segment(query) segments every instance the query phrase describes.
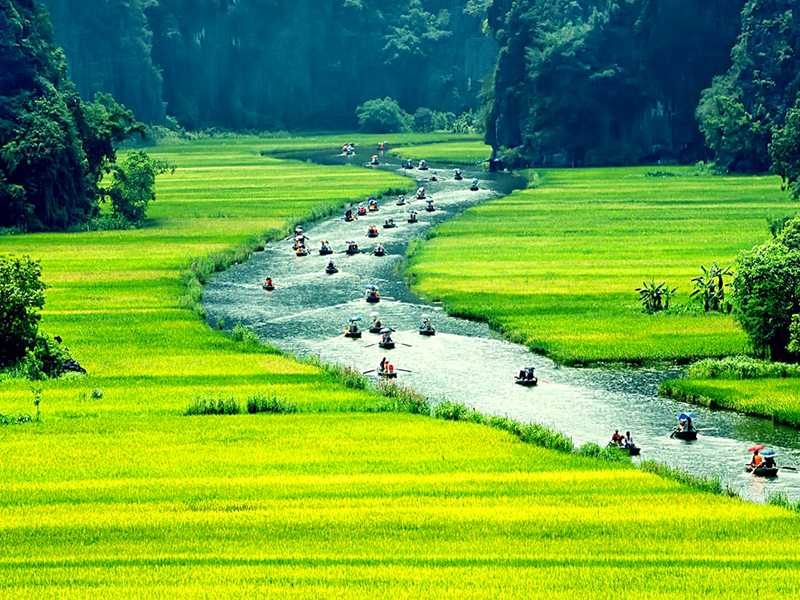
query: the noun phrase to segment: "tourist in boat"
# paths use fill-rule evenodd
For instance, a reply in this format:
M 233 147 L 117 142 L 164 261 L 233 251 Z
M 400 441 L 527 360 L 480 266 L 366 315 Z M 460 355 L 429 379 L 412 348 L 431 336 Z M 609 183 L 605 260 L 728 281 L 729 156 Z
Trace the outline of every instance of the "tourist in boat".
M 456 168 L 454 171 L 454 179 L 458 181 L 462 180 L 463 179 L 463 175 L 461 169 Z
M 357 212 L 359 216 L 363 216 L 367 214 L 367 208 L 363 206 L 359 206 L 357 210 Z
M 378 244 L 374 250 L 374 252 L 373 252 L 375 256 L 381 257 L 385 256 L 386 252 L 384 247 L 382 244 Z
M 262 287 L 266 290 L 270 291 L 274 289 L 273 279 L 271 277 L 267 277 L 264 282 Z
M 775 454 L 769 454 L 765 453 L 763 456 L 763 467 L 766 469 L 772 469 L 776 467 Z
M 386 229 L 394 228 L 397 226 L 396 225 L 393 218 L 387 218 L 384 223 L 383 227 Z
M 332 259 L 331 259 L 326 267 L 326 273 L 329 274 L 333 274 L 338 273 L 338 269 L 335 265 Z
M 371 238 L 373 238 L 378 237 L 379 233 L 379 231 L 376 225 L 370 225 L 368 229 L 367 236 Z
M 478 191 L 479 189 L 479 181 L 478 179 L 474 179 L 471 184 L 470 189 L 472 191 Z
M 384 331 L 382 334 L 381 344 L 392 344 L 393 340 L 391 336 L 391 331 Z
M 620 446 L 623 444 L 624 438 L 620 433 L 619 430 L 615 430 L 611 437 L 611 443 Z
M 424 160 L 420 160 L 419 163 L 418 169 L 421 170 L 428 170 L 429 167 L 428 166 L 427 162 Z
M 352 222 L 355 218 L 352 209 L 347 209 L 345 212 L 344 218 L 346 222 Z
M 420 329 L 427 331 L 432 331 L 433 327 L 431 320 L 429 317 L 423 317 L 421 321 Z
M 382 323 L 377 313 L 373 313 L 372 318 L 372 322 L 370 327 L 370 331 L 374 333 L 378 333 L 383 329 Z
M 634 442 L 630 431 L 627 431 L 624 438 L 623 442 L 623 446 L 628 449 L 636 447 Z
M 764 462 L 764 460 L 760 454 L 760 450 L 761 449 L 757 448 L 753 450 L 753 454 L 749 465 L 751 469 L 755 469 L 760 467 Z
M 427 201 L 426 209 L 424 209 L 428 212 L 433 212 L 436 210 L 432 198 Z
M 378 203 L 376 198 L 372 197 L 371 197 L 368 202 L 368 210 L 371 212 L 376 212 L 378 209 Z
M 379 372 L 382 373 L 386 371 L 386 369 L 388 362 L 386 357 L 383 357 L 380 362 L 379 365 Z
M 398 198 L 396 205 L 399 206 L 404 206 L 406 203 L 406 199 L 404 195 L 400 195 Z
M 422 200 L 426 198 L 427 194 L 426 188 L 424 186 L 419 188 L 418 189 L 416 195 L 417 199 Z
M 418 219 L 417 212 L 412 210 L 409 213 L 408 223 L 417 223 Z
M 438 176 L 434 173 L 430 176 L 429 180 L 432 182 L 438 182 Z

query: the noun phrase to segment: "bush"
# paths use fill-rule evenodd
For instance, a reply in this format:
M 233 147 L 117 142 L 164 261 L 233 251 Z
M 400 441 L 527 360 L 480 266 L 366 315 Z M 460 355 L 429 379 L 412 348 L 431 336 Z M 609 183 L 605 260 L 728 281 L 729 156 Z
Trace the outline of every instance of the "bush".
M 250 414 L 268 413 L 275 414 L 290 414 L 299 412 L 297 406 L 280 401 L 275 395 L 269 396 L 257 395 L 248 399 L 247 406 L 247 412 Z
M 734 356 L 721 359 L 705 359 L 692 364 L 687 371 L 690 379 L 725 379 L 740 380 L 766 378 L 777 378 L 800 377 L 800 365 L 777 362 L 774 363 L 745 356 Z
M 114 176 L 111 184 L 106 192 L 106 196 L 111 199 L 113 211 L 116 216 L 133 224 L 139 224 L 144 220 L 149 203 L 156 199 L 155 188 L 156 175 L 168 172 L 174 172 L 174 167 L 166 162 L 153 159 L 146 153 L 142 151 L 133 152 L 121 163 L 116 163 L 110 166 L 109 170 Z
M 45 286 L 41 279 L 41 264 L 26 256 L 21 258 L 0 256 L 0 368 L 12 366 L 25 357 L 27 352 L 33 349 L 36 343 L 40 316 L 39 312 L 44 305 L 45 299 L 44 292 Z
M 434 120 L 434 112 L 427 108 L 421 107 L 416 110 L 413 116 L 412 130 L 416 132 L 425 133 L 433 131 L 435 127 Z
M 369 100 L 357 107 L 356 114 L 360 129 L 365 132 L 378 133 L 392 133 L 405 132 L 409 130 L 411 118 L 399 105 L 396 100 L 386 96 L 386 98 Z
M 241 413 L 241 408 L 237 402 L 231 398 L 226 399 L 222 398 L 217 399 L 211 398 L 197 398 L 188 406 L 184 412 L 185 416 L 210 415 L 236 415 Z
M 399 412 L 403 412 L 411 414 L 418 414 L 431 415 L 431 408 L 427 399 L 416 392 L 405 387 L 386 381 L 382 381 L 379 385 L 379 389 L 382 395 L 392 402 L 385 408 Z
M 260 346 L 261 344 L 260 340 L 256 333 L 255 333 L 240 323 L 235 325 L 231 332 L 231 336 L 234 340 L 242 343 L 248 346 Z
M 60 376 L 65 372 L 67 364 L 72 361 L 68 350 L 51 338 L 41 335 L 37 337 L 33 348 L 27 352 L 25 357 L 20 366 L 23 374 L 31 380 L 39 380 L 47 378 L 55 378 Z

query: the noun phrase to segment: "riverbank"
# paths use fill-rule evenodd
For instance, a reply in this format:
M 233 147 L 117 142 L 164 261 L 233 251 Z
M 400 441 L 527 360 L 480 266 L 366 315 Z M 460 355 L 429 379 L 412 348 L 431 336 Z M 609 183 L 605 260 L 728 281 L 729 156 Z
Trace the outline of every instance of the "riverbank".
M 371 595 L 457 597 L 546 594 L 552 597 L 606 597 L 624 591 L 638 598 L 661 597 L 685 586 L 688 577 L 698 595 L 750 598 L 756 595 L 789 595 L 800 586 L 796 544 L 800 523 L 791 511 L 705 493 L 626 466 L 531 446 L 509 433 L 474 424 L 403 414 L 366 414 L 382 397 L 357 387 L 347 387 L 321 369 L 230 338 L 207 327 L 185 303 L 182 278 L 192 259 L 237 248 L 257 236 L 278 236 L 316 212 L 397 184 L 398 177 L 359 168 L 322 167 L 259 156 L 274 145 L 336 145 L 325 140 L 228 140 L 154 149 L 153 155 L 178 163 L 176 175 L 160 178 L 148 228 L 134 231 L 1 237 L 0 250 L 41 257 L 49 290 L 44 329 L 62 336 L 91 375 L 45 383 L 40 423 L 0 427 L 0 453 L 7 458 L 0 473 L 0 573 L 8 597 L 164 595 L 244 597 L 259 594 L 356 597 Z M 179 415 L 200 395 L 244 402 L 255 394 L 275 397 L 300 411 L 293 414 L 183 417 Z M 29 382 L 1 382 L 0 412 L 31 412 Z M 758 579 L 752 577 L 753 555 L 771 557 Z
M 626 168 L 529 171 L 531 188 L 466 211 L 464 215 L 437 228 L 435 236 L 411 258 L 408 271 L 416 291 L 427 298 L 442 301 L 450 313 L 485 320 L 508 337 L 567 365 L 687 363 L 695 359 L 746 353 L 750 347 L 744 333 L 729 315 L 705 314 L 689 297 L 692 278 L 700 272 L 700 265 L 732 264 L 738 252 L 764 239 L 768 219 L 791 212 L 774 177 L 726 177 L 710 175 L 690 167 L 635 167 Z M 655 315 L 643 314 L 635 288 L 652 279 L 679 288 L 670 311 Z

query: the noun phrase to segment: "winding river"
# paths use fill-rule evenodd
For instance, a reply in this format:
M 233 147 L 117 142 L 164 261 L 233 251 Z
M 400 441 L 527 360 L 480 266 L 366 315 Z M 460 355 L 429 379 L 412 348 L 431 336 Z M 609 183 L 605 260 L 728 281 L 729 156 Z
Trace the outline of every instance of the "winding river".
M 339 215 L 315 223 L 306 229 L 310 256 L 296 258 L 290 239 L 267 245 L 266 250 L 214 277 L 206 286 L 203 300 L 210 323 L 244 324 L 270 343 L 297 355 L 317 355 L 324 361 L 351 366 L 363 371 L 375 369 L 384 355 L 404 371 L 399 382 L 434 400 L 445 399 L 464 403 L 482 412 L 541 423 L 570 435 L 577 445 L 589 441 L 605 444 L 614 429 L 630 430 L 645 457 L 703 476 L 716 476 L 746 499 L 761 501 L 778 492 L 800 500 L 800 473 L 784 471 L 773 481 L 747 475 L 743 466 L 749 457 L 745 449 L 759 441 L 777 449 L 782 464 L 800 465 L 800 434 L 795 430 L 758 418 L 692 406 L 657 395 L 661 380 L 681 375 L 679 371 L 640 369 L 566 368 L 501 338 L 484 324 L 450 317 L 438 306 L 427 304 L 409 290 L 402 276 L 406 246 L 433 225 L 454 216 L 470 206 L 504 195 L 525 184 L 513 176 L 464 168 L 464 181 L 454 181 L 451 169 L 403 170 L 398 161 L 387 156 L 382 168 L 401 172 L 422 182 L 433 196 L 436 212 L 427 214 L 423 200 L 397 207 L 395 198 L 383 198 L 378 211 L 349 224 Z M 341 333 L 350 316 L 361 316 L 366 326 L 372 312 L 378 312 L 383 322 L 396 330 L 397 349 L 387 351 L 377 348 L 378 336 L 365 332 L 362 340 L 345 339 Z M 668 438 L 677 413 L 691 411 L 702 434 L 697 442 L 684 442 Z M 513 383 L 514 372 L 527 365 L 535 366 L 541 383 L 537 388 L 523 388 Z M 320 240 L 328 240 L 337 253 L 332 257 L 340 272 L 331 276 L 324 273 L 328 258 L 317 254 Z M 438 331 L 435 337 L 420 337 L 416 328 L 423 314 L 430 315 Z M 377 306 L 365 303 L 364 289 L 372 283 L 380 288 L 383 298 Z M 318 154 L 301 157 L 318 163 L 341 164 L 344 158 Z M 351 257 L 344 254 L 347 240 L 357 240 L 363 253 Z M 275 279 L 276 291 L 267 294 L 260 286 L 266 275 Z M 379 241 L 386 247 L 387 256 L 375 257 L 371 251 Z M 409 208 L 419 211 L 419 224 L 406 223 Z M 380 227 L 378 239 L 365 237 L 370 224 Z M 393 230 L 380 228 L 390 216 L 400 225 Z M 469 191 L 469 179 L 480 178 L 480 192 Z M 435 172 L 440 181 L 428 181 Z

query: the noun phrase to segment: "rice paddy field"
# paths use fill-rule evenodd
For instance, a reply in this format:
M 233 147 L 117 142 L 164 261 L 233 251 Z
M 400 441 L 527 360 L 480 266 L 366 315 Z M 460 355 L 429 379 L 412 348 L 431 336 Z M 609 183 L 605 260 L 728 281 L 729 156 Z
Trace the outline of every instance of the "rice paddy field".
M 747 337 L 730 316 L 705 313 L 689 299 L 692 278 L 700 273 L 700 265 L 731 265 L 740 251 L 768 238 L 768 219 L 794 212 L 775 177 L 726 177 L 709 175 L 689 167 L 636 167 L 626 168 L 530 171 L 531 188 L 474 208 L 437 229 L 434 238 L 411 259 L 409 273 L 418 292 L 431 299 L 442 300 L 450 312 L 486 320 L 513 339 L 566 364 L 684 362 L 700 357 L 748 353 Z M 670 311 L 656 315 L 643 314 L 635 288 L 647 280 L 664 281 L 679 289 Z
M 465 136 L 463 140 L 455 141 L 446 141 L 430 144 L 420 144 L 404 146 L 392 149 L 392 153 L 406 159 L 418 160 L 422 159 L 439 164 L 444 163 L 463 165 L 471 165 L 486 161 L 491 155 L 491 147 L 473 137 Z
M 190 308 L 182 278 L 191 261 L 283 234 L 297 221 L 384 188 L 407 186 L 407 181 L 385 173 L 349 167 L 323 167 L 260 156 L 262 150 L 337 146 L 338 137 L 205 140 L 150 149 L 179 167 L 174 175 L 160 177 L 148 227 L 136 231 L 0 236 L 0 253 L 26 253 L 42 260 L 49 289 L 43 328 L 61 336 L 90 374 L 44 384 L 41 422 L 0 427 L 0 598 L 165 597 L 495 597 L 546 595 L 551 598 L 671 598 L 688 590 L 697 598 L 785 598 L 800 593 L 800 521 L 796 512 L 706 493 L 626 465 L 538 448 L 504 432 L 480 425 L 397 413 L 370 413 L 382 399 L 370 391 L 345 387 L 325 371 L 259 347 L 238 342 L 208 327 Z M 255 393 L 273 394 L 301 409 L 296 415 L 181 416 L 192 399 L 206 394 L 243 400 Z M 0 414 L 32 413 L 30 383 L 22 381 L 0 380 Z M 432 257 L 447 234 L 433 240 Z M 521 193 L 509 201 L 529 203 Z M 365 146 L 378 138 L 358 138 Z M 434 139 L 407 138 L 413 144 Z

